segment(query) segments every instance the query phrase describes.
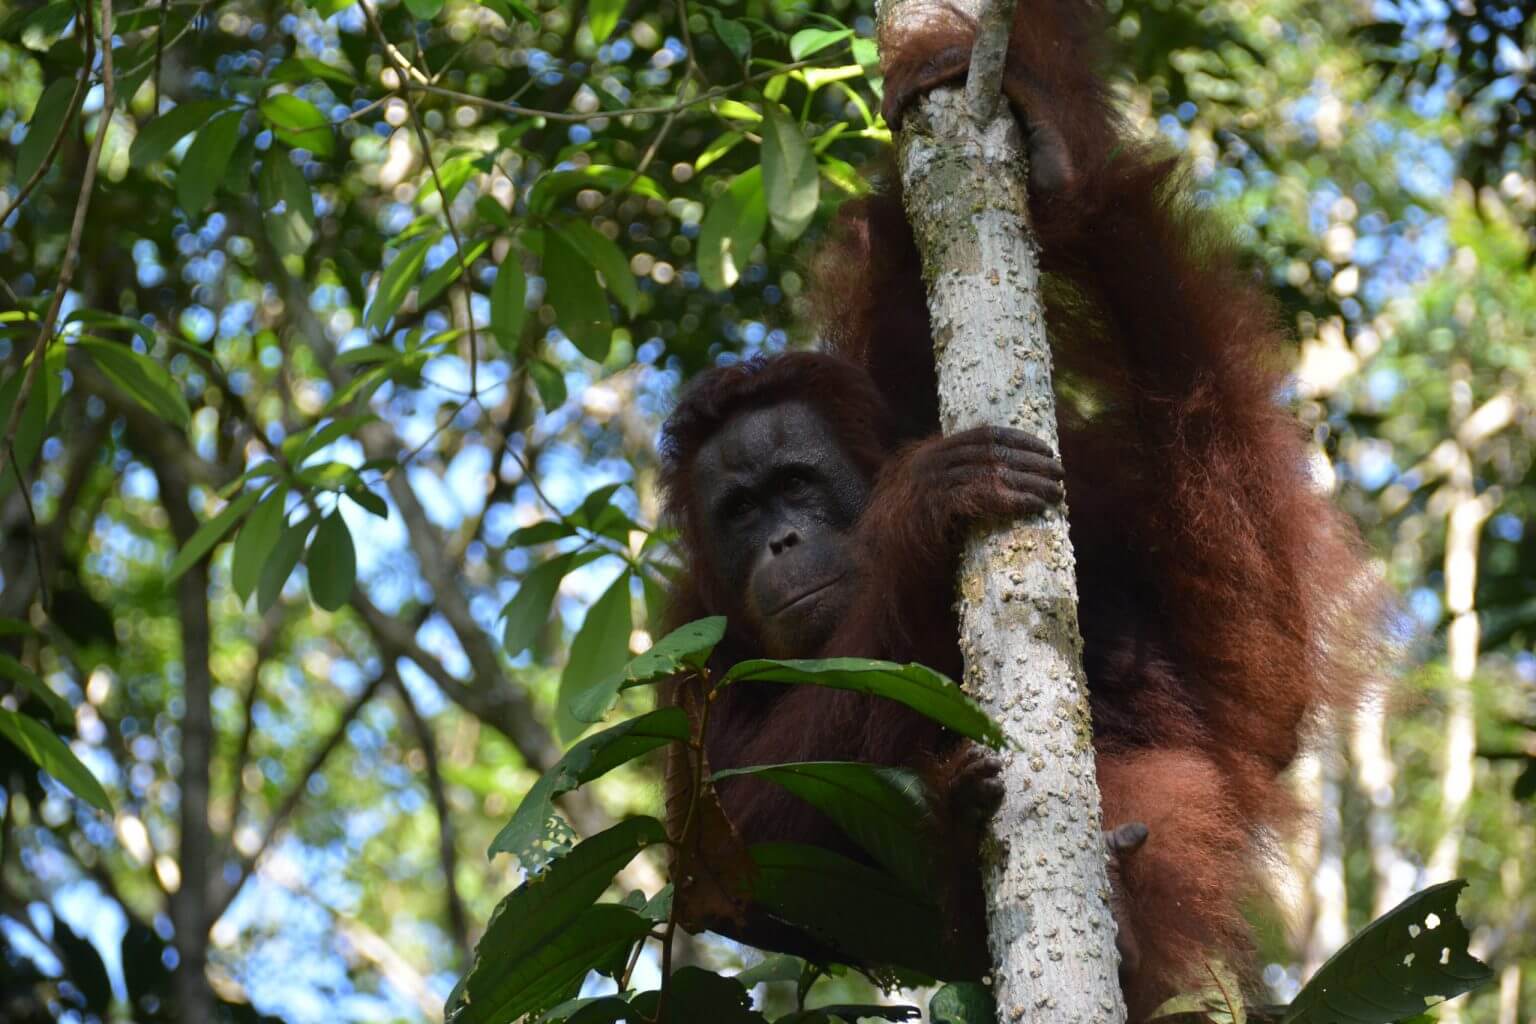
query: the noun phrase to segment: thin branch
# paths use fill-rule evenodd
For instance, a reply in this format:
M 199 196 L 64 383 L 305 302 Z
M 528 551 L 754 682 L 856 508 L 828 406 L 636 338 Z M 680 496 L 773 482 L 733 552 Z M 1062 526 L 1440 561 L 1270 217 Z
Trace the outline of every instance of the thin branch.
M 359 0 L 359 5 L 392 66 L 397 78 L 397 91 L 406 107 L 422 150 L 423 158 L 428 168 L 437 191 L 444 219 L 455 245 L 454 259 L 460 263 L 458 283 L 463 295 L 465 304 L 465 321 L 469 351 L 470 392 L 472 400 L 478 390 L 478 342 L 473 310 L 473 291 L 468 268 L 464 263 L 466 249 L 451 210 L 452 199 L 444 188 L 432 150 L 431 140 L 405 87 L 411 78 L 410 72 L 390 43 L 368 0 Z
M 729 86 L 715 87 L 688 98 L 664 105 L 586 112 L 566 112 L 536 109 L 486 98 L 426 83 L 412 81 L 406 84 L 406 88 L 438 96 L 468 105 L 484 108 L 519 117 L 538 117 L 557 122 L 578 123 L 599 119 L 641 115 L 665 115 L 728 96 L 744 85 L 754 84 L 783 74 L 814 67 L 831 66 L 825 60 L 802 60 L 781 65 L 769 70 L 748 76 Z
M 107 45 L 101 48 L 103 75 L 103 94 L 102 113 L 96 136 L 88 154 L 70 232 L 62 260 L 59 277 L 49 308 L 39 328 L 23 383 L 0 437 L 0 478 L 3 478 L 22 413 L 28 402 L 41 371 L 45 351 L 51 338 L 76 269 L 84 229 L 105 140 L 111 126 L 115 99 L 113 73 L 113 59 L 110 36 L 113 21 L 111 0 L 101 0 L 102 30 L 108 34 Z M 91 21 L 88 16 L 81 20 L 88 34 L 87 68 L 94 62 L 94 42 L 90 32 Z
M 441 774 L 437 744 L 430 724 L 423 717 L 408 689 L 391 666 L 386 673 L 399 696 L 407 717 L 420 743 L 426 764 L 426 781 L 439 821 L 439 852 L 446 891 L 445 898 L 449 929 L 457 952 L 460 966 L 470 963 L 471 951 L 467 913 L 457 886 L 457 856 L 455 836 L 445 784 Z
M 42 180 L 51 168 L 73 121 L 79 115 L 91 62 L 87 60 L 80 72 L 69 106 L 67 115 L 63 119 L 42 161 L 19 191 L 15 199 L 0 217 L 0 225 L 4 224 L 28 197 L 30 193 Z
M 319 772 L 330 755 L 343 742 L 348 727 L 372 698 L 389 673 L 381 673 L 372 680 L 347 706 L 320 747 L 314 752 L 270 818 L 255 850 L 242 856 L 237 879 L 218 893 L 211 905 L 210 922 L 216 922 L 223 914 L 253 872 L 256 866 L 303 799 L 310 779 Z
M 37 516 L 31 499 L 30 490 L 21 466 L 14 453 L 14 446 L 8 446 L 17 482 L 17 491 L 22 498 L 30 525 L 29 536 L 31 547 L 34 555 L 38 577 L 38 586 L 44 611 L 48 610 L 51 604 L 46 579 Z

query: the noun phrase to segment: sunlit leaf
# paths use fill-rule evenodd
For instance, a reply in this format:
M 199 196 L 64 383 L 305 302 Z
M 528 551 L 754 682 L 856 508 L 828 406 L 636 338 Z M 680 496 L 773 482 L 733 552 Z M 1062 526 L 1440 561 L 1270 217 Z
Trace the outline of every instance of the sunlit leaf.
M 517 591 L 503 610 L 505 625 L 503 640 L 508 653 L 515 656 L 534 644 L 539 632 L 548 620 L 552 603 L 561 581 L 569 573 L 603 555 L 601 550 L 584 550 L 558 556 L 533 568 L 521 579 Z
M 726 619 L 718 616 L 686 624 L 657 642 L 648 650 L 633 658 L 618 671 L 571 697 L 570 712 L 578 722 L 590 723 L 601 721 L 621 689 L 663 681 L 686 671 L 700 669 L 725 633 Z
M 366 326 L 373 330 L 382 330 L 394 315 L 415 282 L 424 263 L 428 251 L 439 239 L 441 233 L 435 231 L 406 244 L 382 272 L 378 287 L 368 307 L 365 319 Z
M 303 255 L 314 241 L 317 227 L 309 185 L 284 150 L 274 148 L 267 151 L 258 180 L 258 193 L 262 208 L 262 218 L 269 237 L 279 253 L 286 255 Z
M 698 267 L 705 286 L 717 292 L 732 287 L 747 267 L 752 251 L 761 240 L 767 223 L 767 208 L 761 167 L 754 167 L 738 176 L 709 209 L 701 225 L 698 243 Z
M 310 102 L 294 95 L 280 94 L 271 96 L 261 102 L 259 109 L 279 139 L 292 147 L 306 149 L 322 158 L 333 155 L 335 147 L 334 137 L 330 122 L 323 113 Z
M 433 301 L 486 251 L 490 244 L 490 239 L 483 239 L 469 245 L 466 252 L 453 254 L 437 268 L 429 274 L 422 284 L 418 299 L 418 306 L 423 307 L 429 306 Z
M 28 123 L 27 135 L 17 149 L 14 167 L 14 181 L 18 187 L 27 182 L 42 164 L 55 140 L 74 120 L 71 102 L 73 98 L 76 84 L 72 78 L 65 77 L 54 80 L 43 92 Z
M 629 571 L 624 571 L 592 605 L 572 642 L 566 665 L 561 677 L 556 719 L 556 730 L 561 739 L 567 742 L 581 733 L 589 723 L 574 717 L 573 705 L 584 698 L 586 691 L 601 684 L 623 666 L 629 655 L 629 639 L 633 628 Z
M 765 105 L 762 154 L 762 178 L 769 214 L 776 232 L 788 240 L 797 239 L 814 218 L 819 198 L 819 176 L 815 156 L 799 125 L 774 102 Z
M 588 22 L 594 43 L 600 44 L 606 41 L 616 27 L 625 6 L 625 0 L 588 0 Z
M 528 194 L 528 208 L 531 213 L 542 215 L 553 211 L 559 202 L 573 193 L 583 189 L 596 189 L 609 192 L 627 190 L 648 198 L 666 199 L 655 179 L 628 168 L 599 164 L 593 164 L 578 169 L 550 171 L 537 178 Z
M 233 105 L 227 100 L 206 100 L 185 103 L 175 107 L 151 121 L 138 132 L 130 148 L 130 162 L 133 167 L 140 168 L 163 159 L 182 138 L 207 124 L 212 117 Z
M 113 813 L 111 803 L 101 785 L 63 741 L 41 722 L 22 713 L 0 708 L 0 735 L 4 735 L 19 750 L 77 796 L 107 814 Z
M 322 79 L 346 86 L 353 86 L 357 84 L 355 76 L 347 69 L 311 58 L 303 57 L 289 57 L 277 65 L 267 76 L 268 80 L 274 82 L 306 82 L 318 79 Z
M 590 263 L 561 233 L 547 232 L 544 237 L 543 272 L 547 283 L 546 299 L 556 312 L 558 325 L 585 356 L 598 361 L 605 359 L 610 349 L 613 329 L 607 298 Z
M 818 28 L 809 28 L 798 31 L 790 38 L 790 55 L 797 61 L 804 60 L 816 53 L 851 37 L 854 33 L 849 29 L 833 30 Z

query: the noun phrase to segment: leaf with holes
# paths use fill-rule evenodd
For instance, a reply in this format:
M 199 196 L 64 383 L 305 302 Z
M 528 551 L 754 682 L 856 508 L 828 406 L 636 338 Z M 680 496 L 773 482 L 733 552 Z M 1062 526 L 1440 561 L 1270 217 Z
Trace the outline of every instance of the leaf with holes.
M 1412 896 L 1362 930 L 1324 963 L 1286 1011 L 1281 1024 L 1390 1024 L 1423 1012 L 1427 1006 L 1471 991 L 1492 979 L 1492 971 L 1468 952 L 1469 931 L 1456 913 L 1457 898 L 1468 882 L 1455 879 L 1426 889 Z

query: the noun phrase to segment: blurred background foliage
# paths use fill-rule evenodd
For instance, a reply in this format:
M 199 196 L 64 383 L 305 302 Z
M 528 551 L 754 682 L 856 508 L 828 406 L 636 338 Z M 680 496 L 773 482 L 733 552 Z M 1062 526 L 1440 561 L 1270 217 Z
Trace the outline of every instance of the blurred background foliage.
M 627 3 L 622 0 L 160 0 L 4 2 L 0 16 L 0 639 L 0 1020 L 436 1020 L 481 927 L 518 872 L 484 851 L 532 780 L 583 726 L 557 713 L 557 693 L 577 689 L 644 647 L 668 569 L 668 536 L 656 527 L 654 435 L 678 387 L 701 366 L 809 343 L 798 316 L 807 250 L 889 139 L 878 110 L 870 4 L 850 0 Z M 1283 1000 L 1350 932 L 1428 881 L 1466 875 L 1461 911 L 1499 982 L 1442 1015 L 1500 1024 L 1536 1020 L 1536 415 L 1536 22 L 1528 1 L 1110 0 L 1118 83 L 1132 121 L 1186 155 L 1203 200 L 1229 221 L 1297 336 L 1294 402 L 1313 435 L 1317 473 L 1354 515 L 1405 606 L 1399 686 L 1338 730 L 1297 775 L 1319 812 L 1304 836 L 1284 845 L 1264 947 L 1265 980 Z M 562 802 L 576 833 L 588 835 L 658 800 L 654 770 L 631 767 Z M 685 955 L 719 967 L 757 955 L 705 937 Z M 655 892 L 659 864 L 639 860 L 623 884 Z M 826 985 L 826 998 L 870 995 L 860 980 Z

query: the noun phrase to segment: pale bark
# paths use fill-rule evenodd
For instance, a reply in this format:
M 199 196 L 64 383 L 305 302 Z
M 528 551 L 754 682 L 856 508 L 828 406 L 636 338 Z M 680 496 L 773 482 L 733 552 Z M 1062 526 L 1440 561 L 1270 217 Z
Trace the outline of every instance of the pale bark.
M 964 555 L 958 589 L 966 688 L 1002 723 L 1018 750 L 1005 756 L 1006 797 L 983 852 L 993 987 L 1002 1021 L 1123 1022 L 1094 757 L 1076 607 L 1075 564 L 1064 509 L 972 538 Z M 907 209 L 923 259 L 938 371 L 942 426 L 947 434 L 982 424 L 1011 425 L 1057 443 L 1052 375 L 1039 288 L 1039 262 L 1027 221 L 1025 162 L 1019 126 L 1005 104 L 995 103 L 985 119 L 975 118 L 960 88 L 939 88 L 913 105 L 897 144 Z M 1003 49 L 995 39 L 973 71 L 973 96 L 996 97 Z M 882 4 L 885 25 L 918 23 L 945 10 L 924 0 Z M 1010 4 L 997 3 L 985 13 L 963 3 L 954 5 L 980 18 L 984 35 L 1008 31 Z M 974 83 L 977 68 L 993 79 L 988 86 Z

